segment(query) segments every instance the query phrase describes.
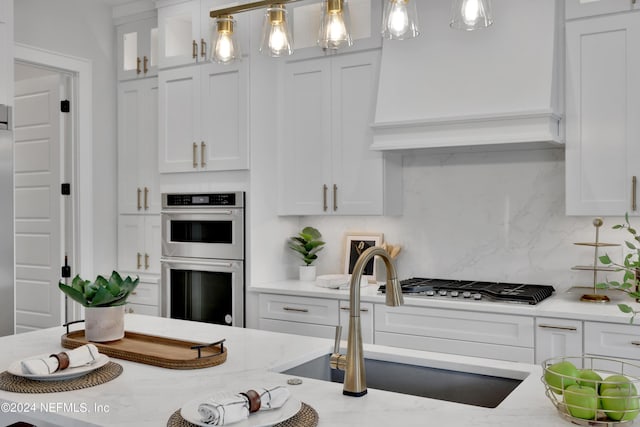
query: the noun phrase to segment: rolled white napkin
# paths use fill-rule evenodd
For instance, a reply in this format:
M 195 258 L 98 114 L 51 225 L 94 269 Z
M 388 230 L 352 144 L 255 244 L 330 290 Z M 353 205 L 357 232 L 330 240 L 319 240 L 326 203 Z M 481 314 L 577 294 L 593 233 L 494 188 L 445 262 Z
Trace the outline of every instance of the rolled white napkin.
M 286 403 L 290 395 L 289 390 L 283 386 L 278 386 L 271 388 L 259 388 L 255 390 L 260 397 L 258 409 L 255 409 L 255 401 L 252 409 L 249 396 L 250 392 L 244 393 L 234 393 L 222 394 L 199 405 L 198 412 L 201 417 L 201 422 L 212 425 L 228 425 L 248 418 L 251 412 L 274 409 L 279 408 Z
M 25 360 L 21 362 L 22 370 L 24 374 L 39 375 L 49 375 L 59 370 L 59 357 L 53 356 Z M 62 369 L 78 367 L 93 364 L 97 359 L 100 353 L 94 344 L 86 344 L 70 351 L 64 352 L 69 360 L 68 366 Z

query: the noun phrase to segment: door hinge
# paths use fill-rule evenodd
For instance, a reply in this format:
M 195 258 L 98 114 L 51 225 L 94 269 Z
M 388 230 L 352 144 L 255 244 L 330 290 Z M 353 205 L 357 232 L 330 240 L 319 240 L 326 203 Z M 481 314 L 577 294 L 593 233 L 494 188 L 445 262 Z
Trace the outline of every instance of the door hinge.
M 70 111 L 70 101 L 68 100 L 62 100 L 60 104 L 61 104 L 60 106 L 61 112 L 65 113 L 69 113 Z
M 61 269 L 61 277 L 64 278 L 70 278 L 71 276 L 71 266 L 68 265 L 68 259 L 67 255 L 65 255 L 64 264 Z
M 70 183 L 62 183 L 61 186 L 61 194 L 64 195 L 71 195 Z

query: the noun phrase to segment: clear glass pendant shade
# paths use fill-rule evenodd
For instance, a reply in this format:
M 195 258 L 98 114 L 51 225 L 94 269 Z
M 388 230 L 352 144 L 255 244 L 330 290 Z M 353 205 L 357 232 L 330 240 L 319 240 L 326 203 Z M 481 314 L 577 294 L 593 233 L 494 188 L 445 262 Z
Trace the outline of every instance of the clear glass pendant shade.
M 216 26 L 217 30 L 214 42 L 212 43 L 211 60 L 223 64 L 230 63 L 237 59 L 240 59 L 241 55 L 238 42 L 234 32 L 234 29 L 236 22 L 231 16 L 221 16 L 216 19 Z
M 323 0 L 322 5 L 322 17 L 318 40 L 318 45 L 322 48 L 335 50 L 344 47 L 350 46 L 353 44 L 349 30 L 350 23 L 348 6 L 346 0 Z
M 389 39 L 400 39 L 398 40 L 413 38 L 419 35 L 418 19 L 416 7 L 417 0 L 385 0 L 385 5 L 382 23 L 382 37 Z
M 470 31 L 488 27 L 493 24 L 493 20 L 490 0 L 453 0 L 452 7 L 452 11 L 450 25 L 452 28 Z
M 291 55 L 293 51 L 291 45 L 292 40 L 290 31 L 287 20 L 287 12 L 284 5 L 273 5 L 267 9 L 265 16 L 263 27 L 261 44 L 259 50 L 263 54 L 268 55 L 273 57 L 277 57 Z

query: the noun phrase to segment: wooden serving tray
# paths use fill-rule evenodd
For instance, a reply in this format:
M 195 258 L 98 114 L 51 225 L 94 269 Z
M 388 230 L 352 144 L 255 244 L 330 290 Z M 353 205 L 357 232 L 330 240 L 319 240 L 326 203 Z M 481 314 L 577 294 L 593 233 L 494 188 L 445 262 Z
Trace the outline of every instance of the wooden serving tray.
M 223 344 L 223 340 L 213 344 L 206 344 L 148 335 L 132 332 L 125 332 L 124 338 L 115 341 L 99 343 L 92 342 L 100 352 L 112 357 L 172 369 L 199 369 L 219 365 L 226 361 L 228 350 Z M 84 330 L 65 333 L 61 338 L 62 347 L 72 349 L 90 343 L 86 340 Z

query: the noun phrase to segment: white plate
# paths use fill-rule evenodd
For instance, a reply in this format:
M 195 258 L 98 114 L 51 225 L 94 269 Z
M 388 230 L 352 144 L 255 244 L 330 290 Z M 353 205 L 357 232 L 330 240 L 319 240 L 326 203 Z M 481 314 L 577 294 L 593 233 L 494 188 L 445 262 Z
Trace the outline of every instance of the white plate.
M 291 395 L 283 406 L 277 409 L 267 410 L 263 410 L 253 413 L 246 419 L 229 425 L 236 427 L 267 427 L 284 421 L 295 415 L 301 409 L 301 401 Z M 228 396 L 230 392 L 219 392 L 194 399 L 183 405 L 181 409 L 181 416 L 187 421 L 199 426 L 206 427 L 210 427 L 211 424 L 202 423 L 198 409 L 199 405 L 207 400 L 221 395 Z
M 66 380 L 82 376 L 103 366 L 109 362 L 109 357 L 103 354 L 99 354 L 97 360 L 92 364 L 79 367 L 65 369 L 61 371 L 46 375 L 27 374 L 22 371 L 21 360 L 15 362 L 8 368 L 8 372 L 14 375 L 26 378 L 33 380 L 46 381 Z M 42 355 L 31 357 L 25 360 L 48 357 L 49 354 Z

